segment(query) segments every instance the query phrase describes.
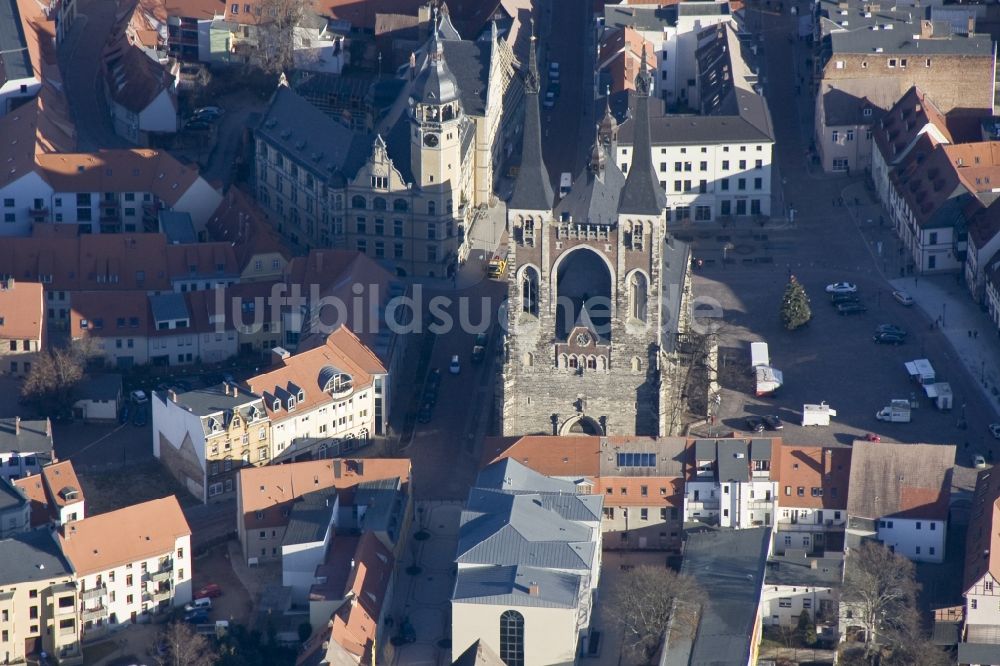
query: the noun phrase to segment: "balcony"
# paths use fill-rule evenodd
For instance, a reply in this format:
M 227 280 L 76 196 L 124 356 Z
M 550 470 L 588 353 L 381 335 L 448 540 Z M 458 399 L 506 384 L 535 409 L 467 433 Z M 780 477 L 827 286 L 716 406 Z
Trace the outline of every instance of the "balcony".
M 39 207 L 28 207 L 28 216 L 35 222 L 41 222 L 46 221 L 49 217 L 49 209 L 45 206 Z
M 152 597 L 154 602 L 169 601 L 173 596 L 173 592 L 169 589 L 165 589 L 152 592 Z
M 108 614 L 108 608 L 102 605 L 94 608 L 85 608 L 81 610 L 80 617 L 82 622 L 96 621 L 106 619 Z
M 101 586 L 85 590 L 80 593 L 81 600 L 85 602 L 101 598 L 107 595 L 107 590 L 105 586 Z
M 170 581 L 172 577 L 172 568 L 168 568 L 153 572 L 147 572 L 144 577 L 144 580 L 156 583 Z

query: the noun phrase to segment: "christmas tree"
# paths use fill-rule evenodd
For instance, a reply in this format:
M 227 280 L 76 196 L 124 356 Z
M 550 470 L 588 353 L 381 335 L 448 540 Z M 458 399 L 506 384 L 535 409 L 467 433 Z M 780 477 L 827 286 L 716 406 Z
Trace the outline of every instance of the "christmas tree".
M 792 274 L 786 287 L 782 302 L 781 315 L 782 323 L 787 330 L 794 330 L 806 324 L 811 318 L 811 311 L 808 297 L 804 289 Z

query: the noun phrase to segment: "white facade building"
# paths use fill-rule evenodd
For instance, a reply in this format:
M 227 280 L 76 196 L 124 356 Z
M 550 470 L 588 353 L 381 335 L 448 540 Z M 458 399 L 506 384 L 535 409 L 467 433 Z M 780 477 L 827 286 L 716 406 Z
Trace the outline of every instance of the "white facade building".
M 774 520 L 777 497 L 777 483 L 771 477 L 772 439 L 726 439 L 720 440 L 698 439 L 693 444 L 695 467 L 685 484 L 684 520 L 704 522 L 730 528 L 741 529 L 771 525 Z
M 271 422 L 276 456 L 294 457 L 311 451 L 321 458 L 336 444 L 341 452 L 369 444 L 372 437 L 386 433 L 388 409 L 387 372 L 378 359 L 346 326 L 341 326 L 328 336 L 322 346 L 293 355 L 280 349 L 280 366 L 248 380 L 247 384 L 253 392 L 261 396 Z
M 76 573 L 81 604 L 79 615 L 84 635 L 113 629 L 118 625 L 138 622 L 140 617 L 162 612 L 190 601 L 193 559 L 190 543 L 191 531 L 175 497 L 171 496 L 79 520 L 63 527 L 58 536 L 59 544 Z
M 452 653 L 455 658 L 480 639 L 509 664 L 574 664 L 581 644 L 589 633 L 592 605 L 600 577 L 602 495 L 578 495 L 574 483 L 544 476 L 507 457 L 488 466 L 479 475 L 462 515 L 457 556 L 458 573 L 452 599 Z
M 770 557 L 768 561 L 761 601 L 761 617 L 764 625 L 795 628 L 802 610 L 807 611 L 819 630 L 825 625 L 836 626 L 838 615 L 839 592 L 843 577 L 843 554 L 831 553 L 823 557 L 808 557 L 803 550 L 790 550 L 783 555 Z

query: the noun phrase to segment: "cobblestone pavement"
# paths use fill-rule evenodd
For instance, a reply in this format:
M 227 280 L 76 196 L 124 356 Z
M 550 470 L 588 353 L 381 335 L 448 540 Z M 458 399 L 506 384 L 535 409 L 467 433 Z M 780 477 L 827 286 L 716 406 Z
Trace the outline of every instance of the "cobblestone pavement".
M 397 562 L 394 586 L 392 617 L 397 628 L 404 618 L 409 620 L 416 633 L 416 642 L 395 648 L 391 663 L 400 666 L 444 666 L 452 662 L 450 643 L 451 634 L 450 611 L 450 600 L 455 581 L 455 557 L 462 504 L 458 502 L 418 502 L 414 531 L 422 529 L 430 535 L 425 541 L 411 538 L 408 552 Z

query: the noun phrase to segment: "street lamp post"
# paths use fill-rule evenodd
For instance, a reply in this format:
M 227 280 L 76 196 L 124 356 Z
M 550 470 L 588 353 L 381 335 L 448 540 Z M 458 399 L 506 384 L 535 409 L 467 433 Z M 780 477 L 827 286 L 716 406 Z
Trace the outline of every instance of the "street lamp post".
M 946 303 L 942 303 L 942 308 L 941 327 L 944 328 L 946 327 Z

